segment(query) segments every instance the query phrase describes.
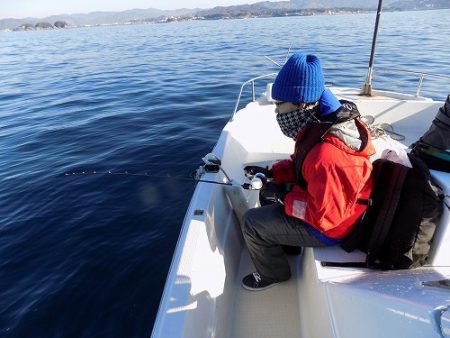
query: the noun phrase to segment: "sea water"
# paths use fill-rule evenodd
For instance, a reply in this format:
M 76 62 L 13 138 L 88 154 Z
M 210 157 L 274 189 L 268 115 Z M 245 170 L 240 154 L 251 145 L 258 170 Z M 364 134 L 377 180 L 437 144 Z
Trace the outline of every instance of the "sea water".
M 363 87 L 369 58 L 375 12 L 369 14 L 209 21 L 1 33 L 0 41 L 0 337 L 149 337 L 182 221 L 196 184 L 173 177 L 188 177 L 214 145 L 221 130 L 231 115 L 242 82 L 258 75 L 278 71 L 278 67 L 264 56 L 283 64 L 289 50 L 314 53 L 321 57 L 328 85 Z M 375 66 L 450 76 L 449 10 L 384 13 L 381 19 Z M 389 79 L 375 72 L 374 87 L 415 93 L 417 76 L 392 75 Z M 426 77 L 421 94 L 442 101 L 450 91 L 448 78 L 432 81 Z M 148 173 L 148 177 L 108 175 L 64 175 L 84 171 Z

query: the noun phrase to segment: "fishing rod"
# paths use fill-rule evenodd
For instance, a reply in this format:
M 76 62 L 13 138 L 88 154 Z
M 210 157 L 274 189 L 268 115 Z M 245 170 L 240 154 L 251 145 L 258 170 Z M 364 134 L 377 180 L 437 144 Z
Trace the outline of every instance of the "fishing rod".
M 65 173 L 64 176 L 81 176 L 104 175 L 127 176 L 141 177 L 152 178 L 163 178 L 176 179 L 184 181 L 208 183 L 220 185 L 226 185 L 230 186 L 234 184 L 228 182 L 220 182 L 211 180 L 197 179 L 193 177 L 174 176 L 166 175 L 161 175 L 151 174 L 147 172 L 143 173 L 134 173 L 126 171 L 121 172 L 105 171 L 84 171 L 80 172 L 73 172 Z
M 127 171 L 120 172 L 108 171 L 92 171 L 70 172 L 65 173 L 64 176 L 82 176 L 103 175 L 126 176 L 141 177 L 150 178 L 175 179 L 184 181 L 206 183 L 227 186 L 238 186 L 246 190 L 260 190 L 268 180 L 265 175 L 261 173 L 257 173 L 251 177 L 249 177 L 250 183 L 239 184 L 232 180 L 228 176 L 219 164 L 211 163 L 207 163 L 204 165 L 199 167 L 195 172 L 195 177 L 174 176 L 166 175 L 161 175 L 151 174 L 147 172 L 143 173 L 135 173 Z M 213 180 L 207 180 L 199 178 L 205 173 L 218 173 L 220 169 L 223 173 L 229 182 L 220 182 Z

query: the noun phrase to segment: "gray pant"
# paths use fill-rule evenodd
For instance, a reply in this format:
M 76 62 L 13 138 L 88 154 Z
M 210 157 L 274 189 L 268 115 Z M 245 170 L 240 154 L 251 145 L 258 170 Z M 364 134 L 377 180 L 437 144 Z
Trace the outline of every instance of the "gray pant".
M 257 271 L 264 279 L 270 282 L 279 282 L 284 281 L 290 278 L 291 274 L 287 259 L 281 245 L 297 246 L 304 247 L 319 247 L 325 245 L 316 238 L 305 226 L 305 222 L 298 219 L 285 215 L 283 206 L 276 204 L 272 204 L 248 210 L 244 217 L 244 224 L 242 230 L 245 242 Z

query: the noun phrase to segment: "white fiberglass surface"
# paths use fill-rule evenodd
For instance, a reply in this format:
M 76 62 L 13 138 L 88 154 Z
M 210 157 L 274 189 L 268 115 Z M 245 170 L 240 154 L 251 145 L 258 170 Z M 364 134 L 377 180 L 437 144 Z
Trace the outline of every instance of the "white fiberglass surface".
M 297 278 L 301 264 L 301 256 L 296 256 L 290 257 L 289 261 L 293 277 L 289 281 L 281 283 L 270 288 L 259 292 L 251 291 L 242 288 L 240 284 L 242 277 L 254 271 L 254 267 L 248 254 L 247 250 L 243 250 L 240 265 L 238 279 L 236 282 L 236 290 L 232 312 L 232 324 L 230 327 L 229 338 L 240 337 L 249 337 L 270 338 L 274 337 L 293 338 L 303 337 L 301 334 L 301 326 L 298 297 L 298 287 Z
M 153 337 L 282 337 L 356 337 L 346 325 L 339 328 L 336 322 L 339 318 L 333 311 L 348 312 L 359 311 L 359 320 L 365 320 L 364 311 L 374 316 L 380 313 L 363 306 L 364 292 L 357 291 L 359 283 L 364 283 L 364 279 L 356 277 L 374 273 L 369 271 L 337 272 L 321 270 L 313 250 L 307 250 L 304 258 L 293 258 L 290 262 L 295 276 L 290 281 L 259 293 L 243 290 L 239 284 L 243 276 L 254 269 L 242 241 L 239 224 L 239 215 L 232 209 L 229 197 L 222 186 L 199 184 L 194 195 L 185 220 L 167 282 Z M 222 160 L 222 167 L 232 179 L 240 184 L 245 181 L 242 169 L 247 164 L 268 164 L 279 159 L 288 158 L 294 147 L 293 141 L 282 135 L 276 123 L 274 105 L 261 102 L 253 102 L 236 114 L 235 119 L 225 127 L 213 152 Z M 396 132 L 405 134 L 405 146 L 416 140 L 427 130 L 442 103 L 426 101 L 409 101 L 381 98 L 374 100 L 359 97 L 355 100 L 362 114 L 375 116 L 375 123 L 391 123 Z M 255 206 L 258 193 L 245 191 L 243 195 L 247 208 Z M 399 311 L 382 312 L 394 323 L 401 308 L 393 306 L 394 302 L 388 306 Z M 354 297 L 361 297 L 361 302 L 346 302 L 339 298 L 343 286 L 350 300 Z M 372 299 L 392 297 L 384 294 L 381 287 Z M 205 178 L 223 181 L 225 176 L 220 173 Z M 411 299 L 402 298 L 398 301 L 416 304 L 410 292 Z M 344 278 L 353 274 L 353 282 Z M 348 335 L 339 335 L 336 330 L 341 330 Z M 323 318 L 323 322 L 318 322 L 316 318 Z M 414 289 L 420 294 L 421 288 Z M 384 280 L 378 279 L 381 286 Z

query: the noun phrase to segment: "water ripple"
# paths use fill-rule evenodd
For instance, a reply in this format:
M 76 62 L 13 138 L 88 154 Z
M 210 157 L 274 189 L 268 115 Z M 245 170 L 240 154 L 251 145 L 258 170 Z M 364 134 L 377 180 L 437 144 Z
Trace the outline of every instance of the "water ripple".
M 360 86 L 364 80 L 372 32 L 373 14 L 189 22 L 175 24 L 87 28 L 68 30 L 0 33 L 0 179 L 1 183 L 0 264 L 0 337 L 147 337 L 150 332 L 182 220 L 195 186 L 193 182 L 177 180 L 173 176 L 188 176 L 215 143 L 222 128 L 231 114 L 241 83 L 251 77 L 278 70 L 263 55 L 268 55 L 283 63 L 287 48 L 320 54 L 328 82 L 345 86 Z M 448 11 L 384 13 L 379 38 L 376 65 L 444 74 L 450 74 L 448 37 L 450 28 L 445 19 Z M 148 178 L 104 175 L 65 176 L 64 173 L 93 170 L 150 173 Z M 424 82 L 424 94 L 442 100 L 449 92 L 448 82 Z M 397 90 L 399 82 L 376 75 L 375 86 L 390 86 Z

